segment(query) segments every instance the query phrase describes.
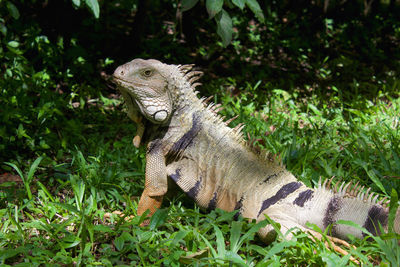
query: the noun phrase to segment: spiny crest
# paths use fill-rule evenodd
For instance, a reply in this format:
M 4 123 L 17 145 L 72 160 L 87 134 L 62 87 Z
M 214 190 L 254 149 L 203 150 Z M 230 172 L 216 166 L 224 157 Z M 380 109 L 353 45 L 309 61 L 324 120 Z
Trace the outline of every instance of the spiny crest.
M 259 149 L 261 148 L 255 145 L 255 141 L 260 141 L 260 139 L 252 139 L 248 132 L 248 141 L 246 142 L 243 138 L 242 130 L 243 130 L 245 126 L 243 123 L 239 123 L 238 125 L 233 128 L 231 128 L 231 132 L 238 143 L 242 143 L 246 145 L 251 151 L 259 156 L 263 160 L 274 163 L 282 167 L 284 167 L 282 162 L 281 155 L 275 155 L 266 150 Z M 214 123 L 222 123 L 229 127 L 229 124 L 239 116 L 239 114 L 227 120 L 222 115 L 218 114 L 223 108 L 221 104 L 217 104 L 210 102 L 213 96 L 208 97 L 200 99 L 204 106 L 206 110 L 208 110 L 214 115 L 213 120 Z
M 214 118 L 215 118 L 213 122 L 218 123 L 222 123 L 227 126 L 235 119 L 239 116 L 236 116 L 228 120 L 225 120 L 225 117 L 224 117 L 219 114 L 218 113 L 224 109 L 221 104 L 217 104 L 213 103 L 214 102 L 209 103 L 211 100 L 213 96 L 211 96 L 207 98 L 202 98 L 201 101 L 203 104 L 206 110 L 210 111 L 213 115 L 214 113 Z M 242 134 L 242 131 L 244 127 L 244 123 L 240 123 L 235 127 L 230 129 L 238 142 L 244 142 Z
M 192 88 L 195 89 L 195 87 L 201 85 L 201 83 L 195 82 L 203 76 L 203 72 L 195 70 L 193 70 L 195 64 L 188 64 L 186 65 L 178 65 L 178 70 L 182 73 L 184 78 L 190 83 Z M 225 122 L 223 117 L 217 113 L 224 109 L 221 104 L 209 103 L 213 96 L 206 98 L 202 98 L 201 101 L 207 110 L 216 116 L 215 117 L 213 123 L 223 123 L 227 126 L 235 117 Z M 232 132 L 235 136 L 238 142 L 244 142 L 241 132 L 244 127 L 241 123 L 239 125 L 232 129 Z M 193 91 L 197 94 L 199 92 Z
M 185 74 L 192 69 L 195 65 L 193 64 L 187 64 L 183 65 L 178 65 L 178 69 L 184 74 Z
M 193 89 L 198 86 L 202 84 L 200 83 L 196 83 L 196 81 L 202 77 L 204 73 L 201 71 L 193 70 L 194 64 L 189 64 L 185 65 L 178 65 L 178 68 L 182 74 L 183 74 L 185 79 L 189 82 Z
M 239 117 L 239 115 L 237 115 L 229 119 L 224 122 L 226 126 L 227 124 L 227 127 L 230 123 Z
M 233 136 L 238 143 L 246 144 L 247 142 L 247 147 L 261 158 L 264 160 L 271 162 L 276 162 L 278 158 L 278 165 L 282 165 L 282 161 L 279 156 L 273 155 L 267 151 L 261 151 L 255 146 L 250 144 L 243 139 L 242 129 L 246 126 L 242 123 L 240 123 L 230 130 Z M 212 122 L 217 124 L 222 123 L 227 126 L 234 120 L 239 116 L 237 115 L 230 119 L 225 120 L 225 118 L 218 114 L 223 108 L 221 104 L 216 104 L 211 102 L 212 96 L 200 99 L 206 110 L 210 111 L 214 116 L 211 117 Z M 178 65 L 178 69 L 182 74 L 185 79 L 189 82 L 195 94 L 199 93 L 193 89 L 197 86 L 201 85 L 201 83 L 195 82 L 203 76 L 203 72 L 199 71 L 193 69 L 195 65 L 193 64 L 188 64 L 186 65 Z
M 332 182 L 335 176 L 328 179 L 327 178 L 321 186 L 321 178 L 318 183 L 318 188 L 324 188 L 328 190 L 333 190 L 334 193 L 342 197 L 356 198 L 362 201 L 380 205 L 387 209 L 391 201 L 387 201 L 387 196 L 378 201 L 379 194 L 372 192 L 370 192 L 371 188 L 368 188 L 365 192 L 364 190 L 365 186 L 360 185 L 358 180 L 353 186 L 353 181 L 347 182 L 341 182 L 341 180 L 337 181 L 333 187 Z

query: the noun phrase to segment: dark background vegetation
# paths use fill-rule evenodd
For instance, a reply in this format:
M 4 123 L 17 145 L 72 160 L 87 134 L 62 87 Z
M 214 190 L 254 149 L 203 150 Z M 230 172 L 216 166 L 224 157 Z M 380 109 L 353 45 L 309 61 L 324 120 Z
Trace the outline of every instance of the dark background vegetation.
M 351 140 L 342 146 L 335 138 L 343 133 L 332 133 L 336 147 L 315 152 L 311 151 L 328 132 L 329 128 L 314 129 L 320 136 L 296 143 L 296 135 L 313 132 L 301 129 L 300 122 L 294 123 L 282 120 L 280 126 L 270 116 L 269 129 L 282 128 L 274 147 L 285 147 L 283 161 L 298 177 L 316 181 L 319 175 L 331 176 L 346 170 L 346 176 L 370 177 L 376 190 L 399 188 L 400 146 L 398 131 L 386 139 L 378 130 L 370 135 L 370 128 L 358 129 L 353 121 L 367 121 L 374 116 L 372 106 L 379 102 L 391 107 L 391 100 L 399 97 L 400 79 L 400 2 L 395 0 L 345 1 L 258 1 L 262 14 L 247 5 L 242 9 L 237 6 L 247 1 L 223 1 L 223 8 L 233 24 L 221 28 L 220 13 L 211 18 L 207 1 L 129 0 L 98 1 L 94 0 L 0 0 L 0 212 L 1 218 L 0 246 L 9 249 L 0 262 L 17 263 L 35 253 L 37 247 L 56 262 L 83 263 L 82 257 L 97 258 L 115 256 L 119 260 L 110 260 L 110 264 L 132 258 L 134 263 L 154 254 L 162 244 L 150 249 L 147 256 L 134 256 L 123 250 L 125 228 L 120 220 L 115 228 L 91 228 L 100 211 L 125 209 L 127 215 L 135 212 L 130 196 L 138 196 L 142 190 L 144 163 L 144 149 L 136 150 L 130 143 L 136 128 L 124 114 L 122 102 L 110 78 L 116 66 L 136 58 L 154 58 L 166 63 L 177 64 L 195 63 L 204 73 L 203 86 L 198 88 L 201 96 L 214 95 L 217 103 L 229 98 L 232 105 L 224 115 L 234 116 L 237 111 L 251 106 L 251 110 L 238 118 L 249 124 L 260 145 L 269 147 L 270 143 L 257 138 L 267 138 L 262 122 L 251 127 L 256 112 L 271 103 L 271 91 L 279 89 L 304 104 L 299 113 L 312 98 L 315 110 L 324 110 L 322 117 L 332 118 L 340 113 L 346 120 L 348 132 L 342 134 Z M 74 230 L 62 230 L 57 225 L 62 217 L 78 217 Z M 212 213 L 204 224 L 207 233 L 215 217 L 230 222 L 229 215 Z M 24 243 L 38 229 L 51 237 Z M 292 261 L 281 264 L 309 263 L 304 255 L 298 257 L 287 252 Z M 27 224 L 22 227 L 15 221 L 20 211 L 25 212 L 20 219 Z M 170 229 L 160 234 L 155 223 L 150 229 L 157 235 L 174 232 Z M 34 224 L 33 217 L 42 223 L 49 223 L 45 230 Z M 132 233 L 132 240 L 140 240 L 140 222 L 136 222 L 138 238 Z M 189 252 L 199 250 L 191 238 L 192 246 L 185 245 Z M 189 219 L 200 215 L 197 210 L 186 213 Z M 93 214 L 83 211 L 85 205 L 93 207 Z M 20 178 L 15 178 L 16 165 L 21 169 Z M 316 162 L 311 171 L 306 168 L 310 162 Z M 186 5 L 196 2 L 195 6 L 182 11 Z M 97 204 L 83 204 L 96 198 Z M 85 247 L 87 239 L 92 242 L 90 248 Z M 43 198 L 54 204 L 43 205 Z M 99 240 L 92 237 L 94 232 L 99 234 Z M 57 237 L 67 243 L 56 243 Z M 178 258 L 185 252 L 177 250 Z M 59 210 L 70 211 L 68 216 Z M 149 257 L 149 264 L 157 261 Z M 383 186 L 376 177 L 383 179 Z M 181 239 L 191 236 L 182 234 Z

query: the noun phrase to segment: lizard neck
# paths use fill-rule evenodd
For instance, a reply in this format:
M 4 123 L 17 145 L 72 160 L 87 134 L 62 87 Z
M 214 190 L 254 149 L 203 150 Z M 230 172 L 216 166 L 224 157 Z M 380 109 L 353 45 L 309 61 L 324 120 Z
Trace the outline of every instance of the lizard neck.
M 181 83 L 178 83 L 175 87 L 173 91 L 174 97 L 174 102 L 173 100 L 175 112 L 184 114 L 196 112 L 200 111 L 205 108 L 201 100 L 197 97 L 197 93 L 186 80 Z

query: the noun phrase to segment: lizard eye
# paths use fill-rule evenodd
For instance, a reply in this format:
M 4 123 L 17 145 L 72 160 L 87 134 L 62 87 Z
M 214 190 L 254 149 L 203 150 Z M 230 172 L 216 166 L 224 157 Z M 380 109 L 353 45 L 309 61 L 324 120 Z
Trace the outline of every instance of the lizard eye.
M 149 69 L 145 69 L 147 70 L 142 71 L 142 75 L 145 77 L 149 77 L 153 74 L 153 70 Z

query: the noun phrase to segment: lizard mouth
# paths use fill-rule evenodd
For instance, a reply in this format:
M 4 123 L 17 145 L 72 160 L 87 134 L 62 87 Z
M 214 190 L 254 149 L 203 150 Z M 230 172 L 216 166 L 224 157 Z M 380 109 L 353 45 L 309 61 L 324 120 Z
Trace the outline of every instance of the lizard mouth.
M 124 79 L 121 78 L 114 75 L 113 76 L 113 82 L 120 88 L 122 88 L 127 89 L 131 87 L 132 81 L 131 81 Z
M 114 76 L 114 80 L 117 85 L 117 87 L 122 93 L 129 108 L 135 109 L 140 111 L 140 112 L 144 117 L 152 122 L 157 124 L 165 122 L 169 116 L 169 112 L 164 108 L 160 108 L 156 106 L 151 105 L 147 106 L 141 102 L 151 102 L 146 100 L 146 96 L 142 96 L 134 91 L 139 91 L 132 86 L 132 82 Z
M 131 108 L 136 110 L 139 109 L 142 114 L 146 116 L 145 108 L 141 105 L 140 101 L 139 101 L 131 88 L 124 87 L 119 85 L 118 88 L 121 93 L 122 93 L 126 103 L 128 106 L 128 108 Z

